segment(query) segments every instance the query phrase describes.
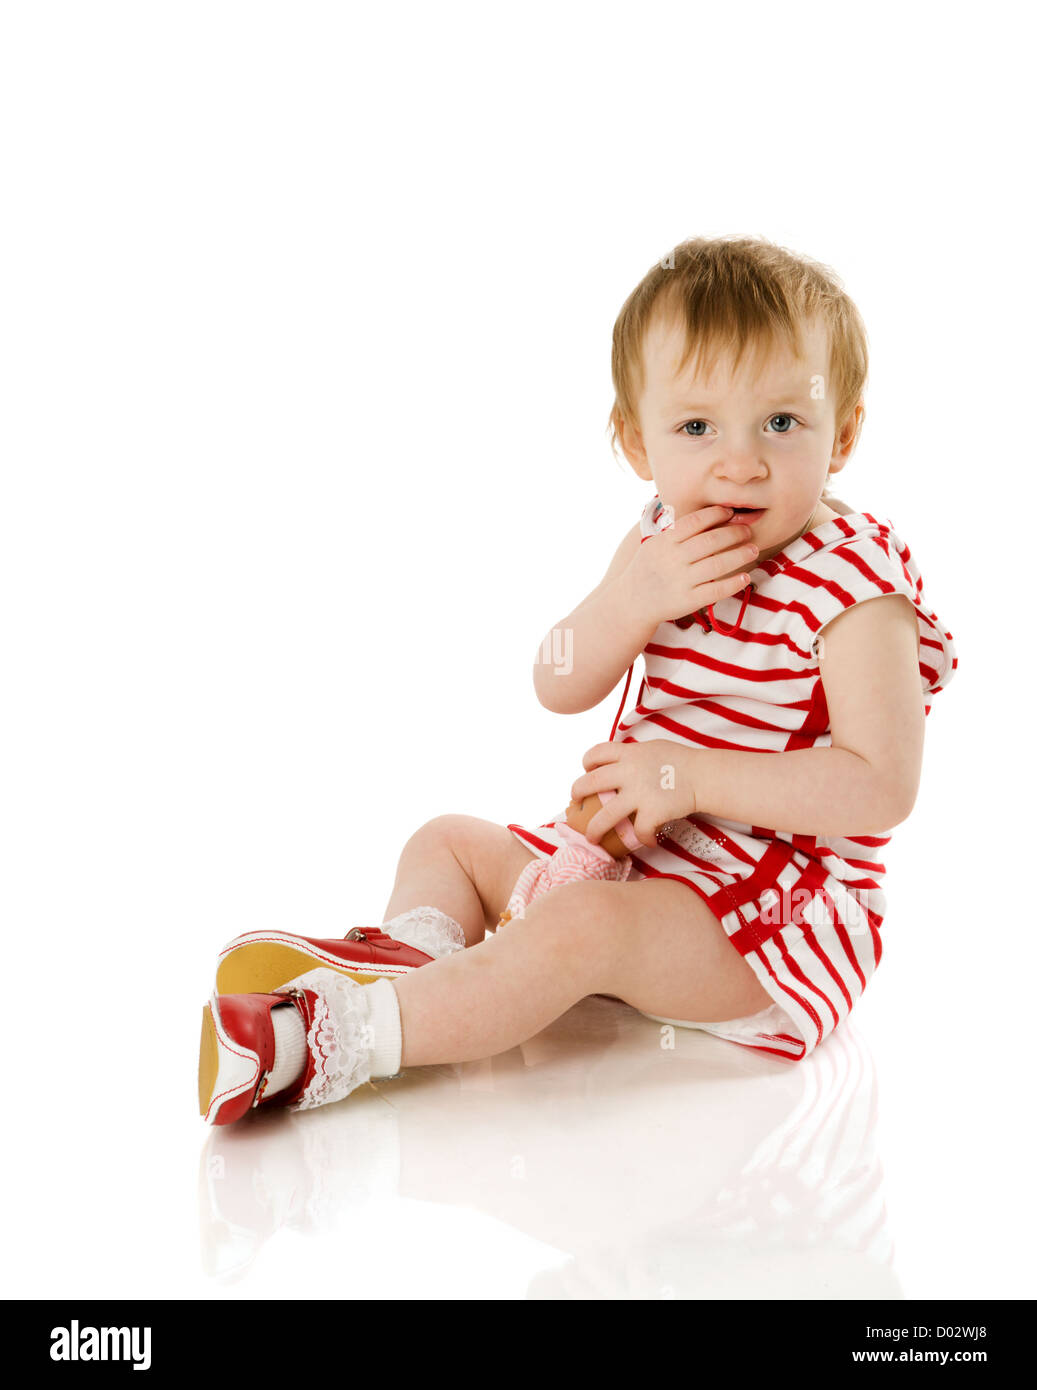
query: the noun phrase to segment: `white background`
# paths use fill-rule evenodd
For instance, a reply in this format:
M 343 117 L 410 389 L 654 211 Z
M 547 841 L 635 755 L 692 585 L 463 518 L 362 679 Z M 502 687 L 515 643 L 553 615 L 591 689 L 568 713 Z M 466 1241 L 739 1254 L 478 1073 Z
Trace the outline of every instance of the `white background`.
M 890 518 L 917 556 L 931 604 L 954 633 L 961 669 L 930 715 L 922 793 L 890 849 L 884 964 L 854 1016 L 877 1061 L 880 1146 L 906 1296 L 1032 1298 L 1032 794 L 1030 567 L 1033 527 L 1032 84 L 1016 6 L 636 5 L 181 4 L 11 4 L 0 18 L 0 237 L 3 927 L 9 1256 L 2 1275 L 5 1295 L 209 1297 L 190 1231 L 202 1123 L 195 1113 L 196 1032 L 216 950 L 235 933 L 266 927 L 326 936 L 382 918 L 403 840 L 430 817 L 451 811 L 534 825 L 565 804 L 586 748 L 609 737 L 621 687 L 592 712 L 564 718 L 538 706 L 531 673 L 541 636 L 592 588 L 653 490 L 609 453 L 611 326 L 628 292 L 673 244 L 691 235 L 759 234 L 834 267 L 867 323 L 872 362 L 862 442 L 834 491 L 854 507 Z

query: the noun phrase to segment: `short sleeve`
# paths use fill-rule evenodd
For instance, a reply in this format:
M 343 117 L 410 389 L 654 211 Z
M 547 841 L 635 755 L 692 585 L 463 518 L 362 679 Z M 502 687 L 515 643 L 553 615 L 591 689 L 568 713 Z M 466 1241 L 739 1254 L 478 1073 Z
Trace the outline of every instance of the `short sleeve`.
M 889 594 L 902 593 L 914 605 L 920 636 L 919 666 L 923 689 L 928 696 L 945 688 L 958 664 L 952 635 L 928 604 L 920 575 L 909 550 L 889 527 L 880 532 L 856 536 L 820 551 L 796 567 L 796 577 L 800 582 L 800 616 L 805 640 L 813 656 L 817 657 L 819 640 L 826 625 L 852 605 Z

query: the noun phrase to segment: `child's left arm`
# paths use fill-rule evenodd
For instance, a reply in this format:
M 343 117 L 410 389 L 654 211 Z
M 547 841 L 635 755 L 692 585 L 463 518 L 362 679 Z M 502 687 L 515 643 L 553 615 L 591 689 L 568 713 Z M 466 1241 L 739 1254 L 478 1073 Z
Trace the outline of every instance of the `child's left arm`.
M 595 843 L 625 815 L 632 818 L 637 836 L 648 845 L 661 824 L 697 813 L 796 834 L 836 837 L 881 834 L 907 818 L 914 804 L 920 779 L 925 717 L 919 662 L 919 632 L 914 607 L 906 596 L 895 594 L 862 601 L 844 610 L 823 628 L 819 654 L 819 670 L 829 712 L 831 746 L 782 752 L 750 752 L 693 748 L 668 739 L 597 744 L 584 755 L 585 774 L 573 784 L 571 795 L 578 800 L 610 787 L 618 793 L 594 814 L 585 833 Z
M 682 748 L 695 809 L 682 814 L 708 814 L 743 823 L 820 836 L 849 836 L 883 832 L 906 819 L 914 805 L 921 774 L 925 714 L 919 666 L 919 632 L 914 607 L 904 595 L 888 595 L 852 605 L 823 628 L 818 664 L 830 716 L 831 747 L 768 754 Z M 683 761 L 676 764 L 676 781 L 680 786 Z

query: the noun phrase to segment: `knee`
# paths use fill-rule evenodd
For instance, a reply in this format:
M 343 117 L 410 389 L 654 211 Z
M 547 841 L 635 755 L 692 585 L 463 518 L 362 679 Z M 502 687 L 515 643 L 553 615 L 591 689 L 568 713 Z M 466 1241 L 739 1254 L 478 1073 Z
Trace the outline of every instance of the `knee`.
M 427 844 L 433 842 L 442 843 L 455 848 L 464 841 L 471 828 L 472 817 L 460 814 L 443 814 L 430 819 L 417 829 L 410 837 L 406 844 L 418 843 Z
M 497 830 L 478 817 L 456 813 L 436 816 L 418 828 L 406 843 L 404 849 L 421 854 L 430 853 L 450 853 L 472 881 L 476 883 L 476 865 L 485 859 L 488 831 Z

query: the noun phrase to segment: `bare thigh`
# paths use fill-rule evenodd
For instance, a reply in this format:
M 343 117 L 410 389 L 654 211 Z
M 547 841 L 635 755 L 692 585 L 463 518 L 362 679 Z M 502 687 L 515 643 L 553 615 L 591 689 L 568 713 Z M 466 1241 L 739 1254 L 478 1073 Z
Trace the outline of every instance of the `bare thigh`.
M 756 1013 L 774 1002 L 730 940 L 716 917 L 693 890 L 673 879 L 655 878 L 622 883 L 591 881 L 559 885 L 535 901 L 529 912 L 541 905 L 578 948 L 602 963 L 593 981 L 595 989 L 647 1013 L 700 1022 L 712 1022 Z M 437 817 L 428 827 L 443 835 L 474 886 L 483 906 L 486 927 L 494 929 L 522 869 L 535 857 L 505 826 L 477 817 L 453 814 Z M 521 920 L 504 930 L 523 930 Z
M 587 883 L 575 887 L 598 892 L 607 977 L 601 988 L 646 1013 L 699 1022 L 714 1022 L 755 1013 L 774 1003 L 748 963 L 729 940 L 720 922 L 693 890 L 672 879 L 654 878 L 622 883 Z

